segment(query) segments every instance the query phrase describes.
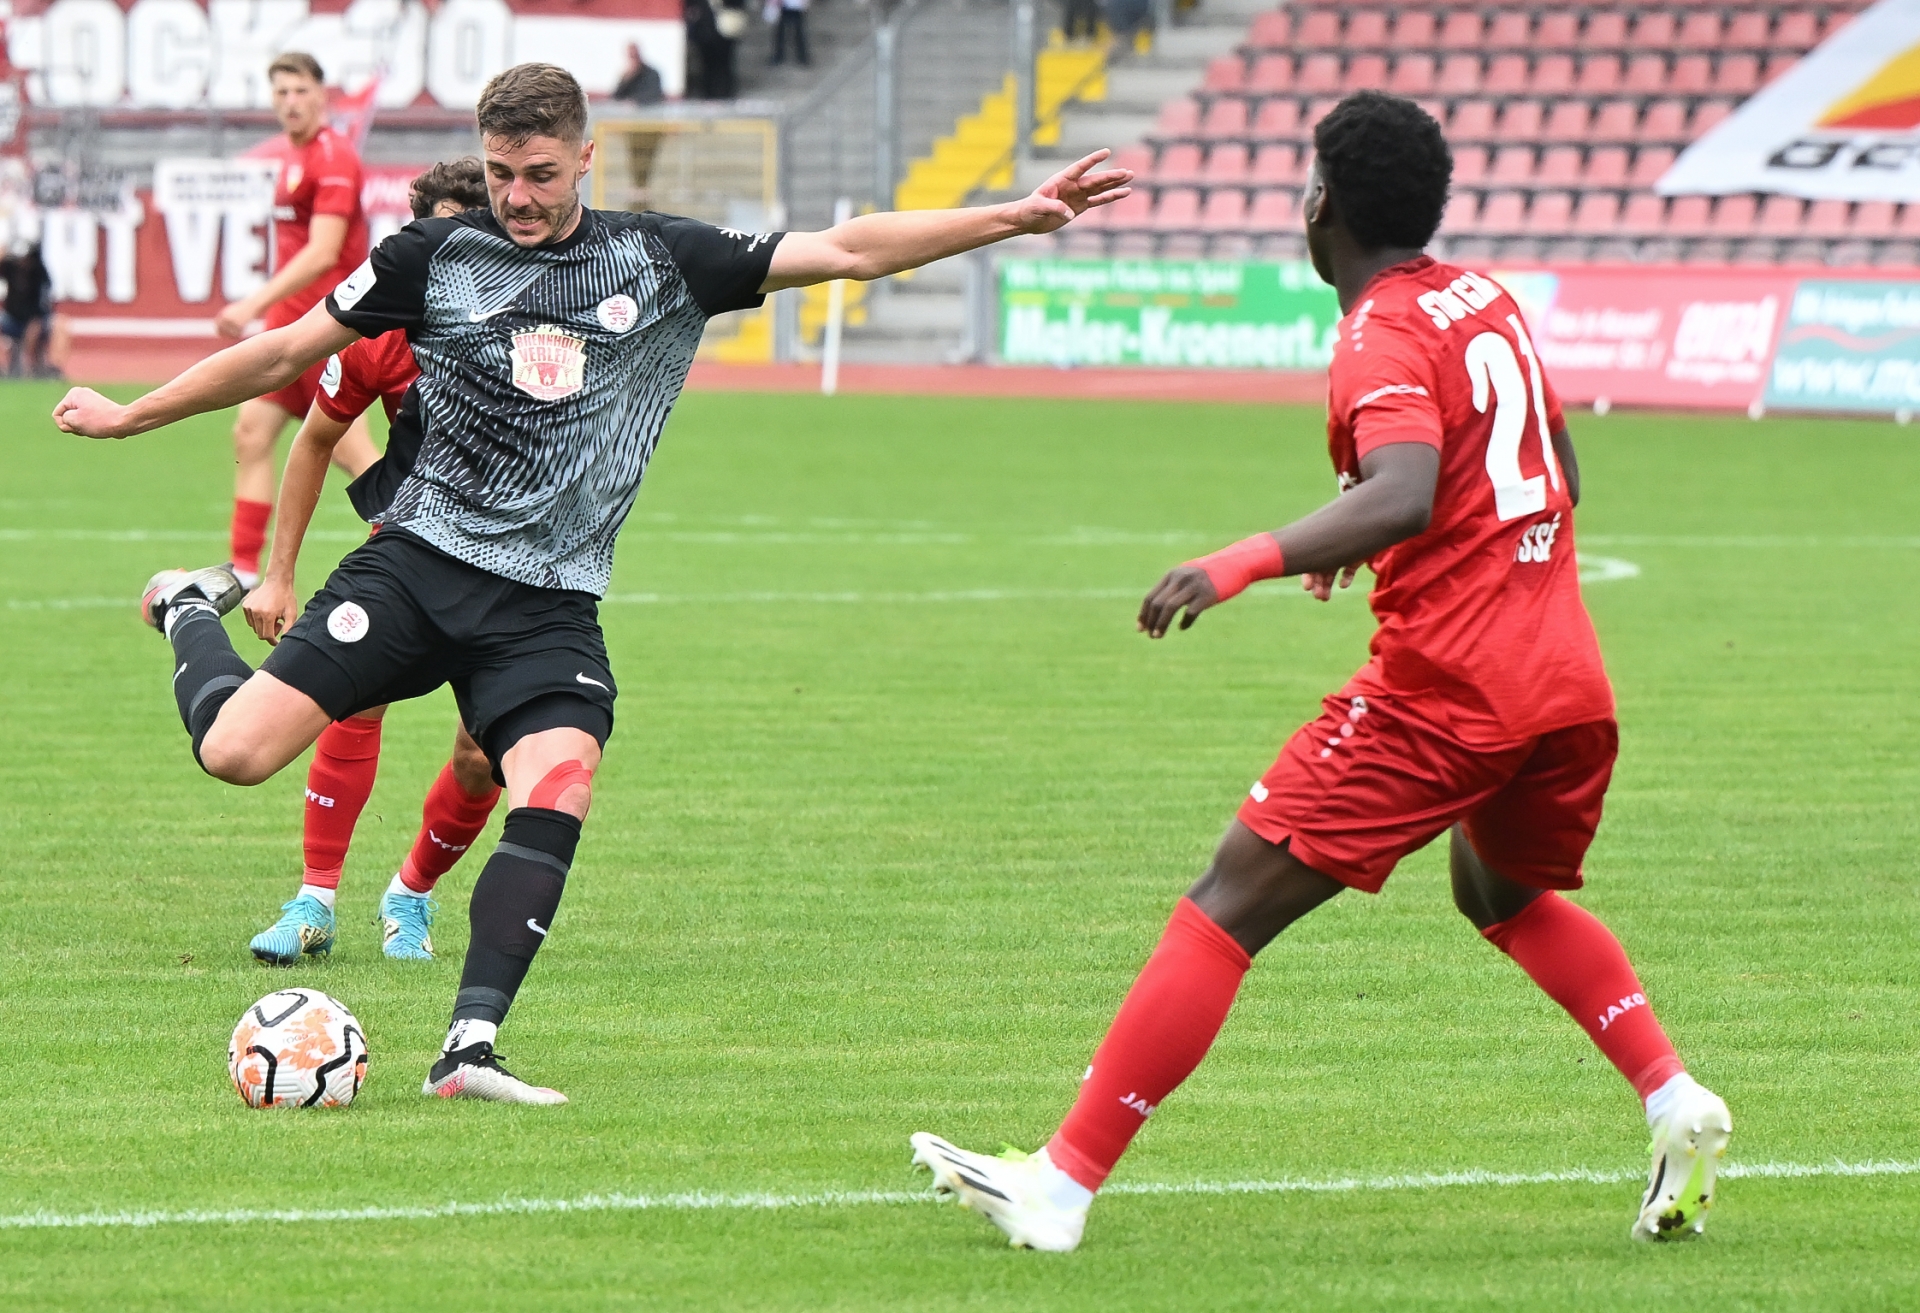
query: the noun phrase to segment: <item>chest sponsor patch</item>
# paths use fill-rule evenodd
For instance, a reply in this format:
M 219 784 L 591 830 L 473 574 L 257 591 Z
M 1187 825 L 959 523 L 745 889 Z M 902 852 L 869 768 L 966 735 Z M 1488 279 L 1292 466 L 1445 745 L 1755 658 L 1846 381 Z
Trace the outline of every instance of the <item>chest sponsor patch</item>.
M 342 367 L 339 355 L 335 354 L 328 358 L 319 381 L 321 387 L 329 397 L 337 397 L 342 379 Z
M 597 318 L 602 327 L 613 333 L 623 334 L 629 331 L 637 321 L 639 310 L 636 301 L 628 295 L 617 294 L 602 301 L 597 308 Z
M 584 383 L 585 343 L 552 325 L 542 325 L 530 331 L 515 334 L 512 339 L 512 380 L 515 387 L 542 401 L 555 401 L 578 392 Z

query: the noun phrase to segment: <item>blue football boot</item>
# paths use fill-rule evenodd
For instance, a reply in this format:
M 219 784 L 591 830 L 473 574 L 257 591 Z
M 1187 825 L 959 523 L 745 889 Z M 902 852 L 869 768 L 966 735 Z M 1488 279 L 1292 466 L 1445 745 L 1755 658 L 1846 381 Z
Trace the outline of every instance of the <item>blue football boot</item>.
M 428 895 L 399 893 L 389 890 L 382 898 L 380 912 L 383 925 L 383 953 L 389 958 L 401 960 L 431 960 L 435 957 L 430 936 L 430 929 L 438 904 Z
M 255 957 L 268 965 L 291 966 L 298 962 L 303 954 L 319 955 L 329 953 L 334 939 L 335 920 L 333 911 L 312 896 L 303 894 L 283 905 L 281 919 L 251 940 L 250 949 Z

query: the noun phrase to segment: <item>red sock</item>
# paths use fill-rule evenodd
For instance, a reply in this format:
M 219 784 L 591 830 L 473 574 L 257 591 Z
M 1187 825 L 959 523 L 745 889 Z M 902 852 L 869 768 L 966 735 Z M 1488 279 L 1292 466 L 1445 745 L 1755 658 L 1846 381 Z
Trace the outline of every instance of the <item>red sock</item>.
M 454 865 L 482 831 L 502 791 L 495 786 L 478 796 L 469 795 L 461 788 L 449 762 L 433 784 L 424 803 L 422 827 L 412 849 L 398 873 L 404 886 L 418 893 L 430 893 L 438 879 Z
M 259 574 L 261 553 L 266 541 L 266 528 L 273 509 L 272 503 L 235 498 L 230 533 L 230 550 L 232 562 L 237 569 L 252 574 Z
M 1189 900 L 1181 899 L 1159 943 L 1131 989 L 1094 1058 L 1074 1106 L 1047 1147 L 1052 1162 L 1088 1190 L 1097 1190 L 1160 1101 L 1186 1079 L 1207 1053 L 1227 1015 L 1251 959 L 1241 946 Z
M 1547 891 L 1516 916 L 1483 930 L 1485 937 L 1514 959 L 1550 997 L 1568 1011 L 1643 1099 L 1685 1069 L 1657 1021 L 1628 958 L 1616 937 L 1592 913 Z
M 354 717 L 329 724 L 320 734 L 308 773 L 304 831 L 305 869 L 303 883 L 336 889 L 356 822 L 371 794 L 377 770 L 382 721 Z

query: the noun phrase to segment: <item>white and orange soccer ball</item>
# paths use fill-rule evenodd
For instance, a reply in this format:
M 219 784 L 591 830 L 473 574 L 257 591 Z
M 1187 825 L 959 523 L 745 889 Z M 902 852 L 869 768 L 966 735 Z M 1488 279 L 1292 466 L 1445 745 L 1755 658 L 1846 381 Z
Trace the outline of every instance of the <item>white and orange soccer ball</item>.
M 341 1003 L 316 989 L 286 989 L 266 995 L 243 1013 L 230 1041 L 229 1070 L 236 1091 L 250 1107 L 343 1107 L 351 1103 L 365 1079 L 370 1054 L 364 1032 L 354 1015 Z

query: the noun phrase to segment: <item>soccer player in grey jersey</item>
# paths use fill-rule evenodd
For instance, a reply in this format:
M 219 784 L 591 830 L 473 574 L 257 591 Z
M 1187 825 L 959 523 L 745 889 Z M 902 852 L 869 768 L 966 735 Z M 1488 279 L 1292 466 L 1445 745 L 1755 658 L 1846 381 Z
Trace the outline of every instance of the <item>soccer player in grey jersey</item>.
M 489 211 L 414 223 L 393 236 L 302 320 L 227 349 L 125 407 L 80 387 L 60 401 L 53 418 L 63 431 L 95 438 L 128 437 L 274 389 L 360 337 L 404 328 L 418 360 L 419 451 L 373 539 L 347 556 L 257 673 L 236 655 L 218 618 L 240 601 L 240 587 L 225 568 L 162 572 L 148 585 L 141 612 L 172 644 L 176 701 L 202 768 L 230 784 L 260 784 L 295 759 L 331 720 L 451 684 L 465 725 L 489 757 L 510 801 L 502 838 L 473 886 L 470 943 L 446 1043 L 423 1088 L 427 1094 L 534 1103 L 564 1103 L 563 1095 L 514 1078 L 493 1051 L 496 1035 L 557 910 L 612 720 L 616 689 L 596 617 L 616 538 L 710 315 L 759 305 L 767 292 L 840 278 L 873 279 L 1025 233 L 1046 233 L 1128 193 L 1129 171 L 1099 168 L 1105 151 L 1080 160 L 1019 201 L 976 209 L 870 214 L 818 233 L 745 234 L 668 216 L 586 210 L 578 186 L 593 162 L 580 86 L 558 66 L 523 63 L 492 79 L 476 107 L 491 200 Z

